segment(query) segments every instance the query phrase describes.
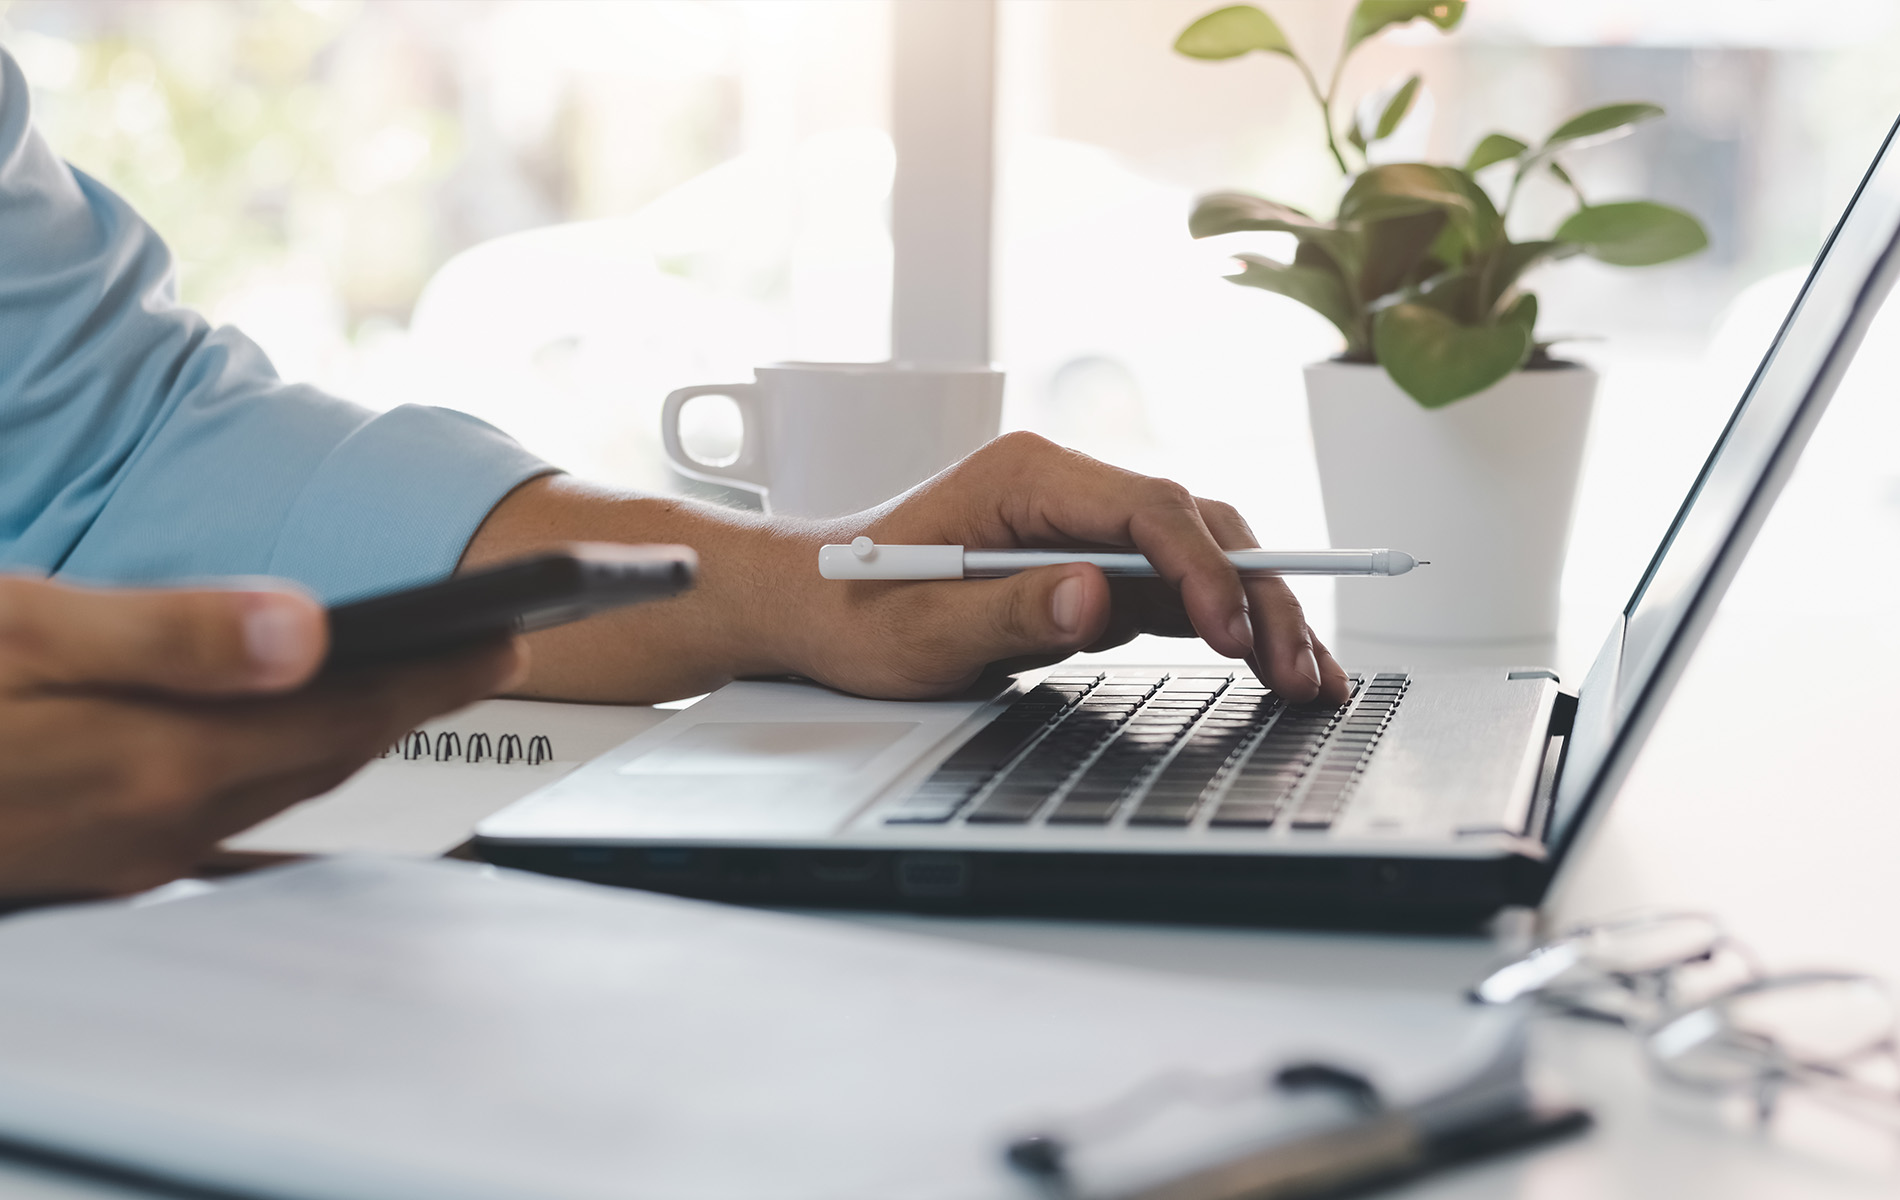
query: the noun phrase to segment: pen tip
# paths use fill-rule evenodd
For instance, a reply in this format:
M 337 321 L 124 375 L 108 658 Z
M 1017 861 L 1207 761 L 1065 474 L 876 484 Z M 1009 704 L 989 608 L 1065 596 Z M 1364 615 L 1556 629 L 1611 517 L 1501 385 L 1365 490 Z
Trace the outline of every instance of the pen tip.
M 1415 564 L 1416 566 L 1431 565 L 1431 560 L 1416 560 Z

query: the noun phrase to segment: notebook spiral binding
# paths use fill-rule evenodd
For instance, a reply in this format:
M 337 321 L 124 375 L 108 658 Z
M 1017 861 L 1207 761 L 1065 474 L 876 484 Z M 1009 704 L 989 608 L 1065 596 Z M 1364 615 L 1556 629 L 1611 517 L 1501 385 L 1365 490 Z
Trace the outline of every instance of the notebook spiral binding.
M 474 763 L 490 762 L 502 765 L 521 763 L 535 767 L 553 761 L 551 742 L 545 735 L 530 735 L 525 744 L 519 735 L 511 733 L 494 736 L 479 732 L 469 733 L 465 738 L 454 731 L 444 731 L 432 737 L 424 730 L 413 730 L 379 756 L 383 758 L 398 757 L 409 762 L 429 759 L 441 763 L 457 762 Z

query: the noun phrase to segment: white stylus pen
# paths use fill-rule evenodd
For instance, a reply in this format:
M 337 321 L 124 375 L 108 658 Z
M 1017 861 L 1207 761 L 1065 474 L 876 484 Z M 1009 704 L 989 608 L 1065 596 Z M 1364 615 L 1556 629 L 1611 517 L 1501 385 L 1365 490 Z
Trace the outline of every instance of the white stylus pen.
M 821 577 L 834 580 L 925 580 L 1000 577 L 1043 566 L 1080 562 L 1094 565 L 1111 577 L 1154 577 L 1158 572 L 1143 554 L 1049 549 L 970 549 L 957 545 L 880 545 L 861 535 L 849 544 L 823 545 L 818 556 Z M 1386 549 L 1331 549 L 1310 551 L 1245 550 L 1228 552 L 1227 557 L 1242 573 L 1273 575 L 1403 575 L 1421 563 L 1405 552 Z

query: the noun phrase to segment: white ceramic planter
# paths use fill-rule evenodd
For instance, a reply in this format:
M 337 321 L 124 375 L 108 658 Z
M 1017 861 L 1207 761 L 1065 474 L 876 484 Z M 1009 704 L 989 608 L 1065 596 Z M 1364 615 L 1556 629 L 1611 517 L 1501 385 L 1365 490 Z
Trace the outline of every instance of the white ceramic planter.
M 1431 411 L 1404 394 L 1378 366 L 1325 362 L 1306 368 L 1308 404 L 1331 542 L 1337 547 L 1390 547 L 1407 551 L 1433 564 L 1393 579 L 1339 579 L 1335 652 L 1350 666 L 1554 665 L 1561 576 L 1598 374 L 1575 364 L 1514 374 L 1486 391 Z

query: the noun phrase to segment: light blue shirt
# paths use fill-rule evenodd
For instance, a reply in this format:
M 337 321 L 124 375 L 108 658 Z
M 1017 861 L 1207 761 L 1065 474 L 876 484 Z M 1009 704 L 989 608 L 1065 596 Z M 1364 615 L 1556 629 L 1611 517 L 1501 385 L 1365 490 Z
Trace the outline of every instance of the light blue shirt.
M 88 582 L 149 582 L 242 574 L 295 579 L 331 602 L 446 576 L 488 511 L 515 486 L 552 469 L 496 429 L 449 409 L 406 405 L 381 415 L 278 377 L 263 351 L 233 328 L 213 329 L 198 313 L 177 304 L 172 258 L 162 240 L 117 194 L 57 158 L 31 126 L 27 83 L 13 59 L 0 49 L 0 570 L 34 570 Z

